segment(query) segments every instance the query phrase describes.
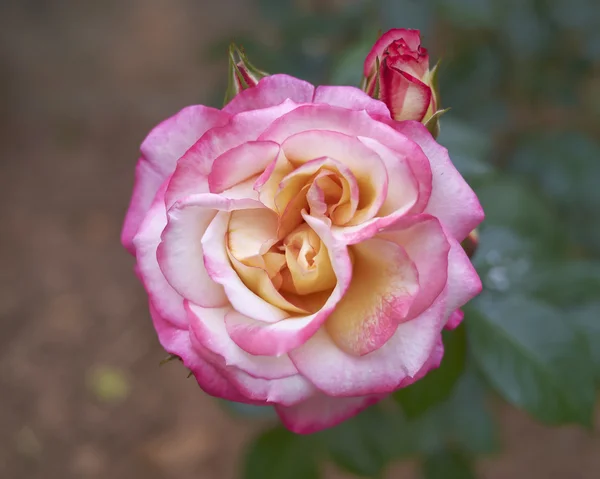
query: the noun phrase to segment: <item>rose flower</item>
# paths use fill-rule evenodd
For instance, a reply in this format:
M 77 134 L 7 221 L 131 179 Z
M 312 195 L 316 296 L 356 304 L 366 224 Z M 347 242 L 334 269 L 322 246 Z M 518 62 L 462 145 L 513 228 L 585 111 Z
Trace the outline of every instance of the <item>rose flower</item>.
M 169 352 L 180 357 L 205 392 L 224 399 L 259 405 L 272 404 L 288 429 L 301 433 L 313 432 L 336 424 L 400 388 L 412 383 L 440 364 L 443 353 L 440 331 L 461 321 L 460 307 L 481 291 L 480 280 L 459 243 L 484 219 L 478 199 L 449 160 L 448 154 L 419 122 L 394 122 L 385 104 L 352 87 L 319 86 L 285 75 L 272 75 L 243 91 L 221 110 L 200 106 L 190 106 L 155 127 L 143 142 L 132 197 L 122 233 L 122 242 L 136 258 L 136 271 L 148 292 L 151 315 L 161 344 Z

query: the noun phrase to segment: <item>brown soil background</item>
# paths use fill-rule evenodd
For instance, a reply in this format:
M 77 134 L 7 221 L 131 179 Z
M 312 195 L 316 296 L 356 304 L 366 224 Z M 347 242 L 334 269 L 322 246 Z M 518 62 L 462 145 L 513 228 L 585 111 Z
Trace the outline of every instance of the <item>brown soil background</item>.
M 216 65 L 205 62 L 204 49 L 209 42 L 241 27 L 251 32 L 260 23 L 245 0 L 132 0 L 76 1 L 0 1 L 0 477 L 8 479 L 133 478 L 156 479 L 236 478 L 243 444 L 265 423 L 229 416 L 216 402 L 201 392 L 179 364 L 157 367 L 164 354 L 157 341 L 147 313 L 144 293 L 132 271 L 133 261 L 118 244 L 121 223 L 129 198 L 139 143 L 152 126 L 185 105 L 204 101 L 225 78 L 225 62 Z M 573 427 L 545 428 L 506 405 L 496 404 L 504 451 L 477 463 L 480 476 L 485 479 L 523 478 L 536 479 L 590 479 L 600 477 L 600 435 Z M 101 392 L 98 385 L 101 368 L 110 368 L 126 381 Z M 387 477 L 410 479 L 417 476 L 412 464 L 393 466 Z M 343 477 L 329 470 L 326 477 Z

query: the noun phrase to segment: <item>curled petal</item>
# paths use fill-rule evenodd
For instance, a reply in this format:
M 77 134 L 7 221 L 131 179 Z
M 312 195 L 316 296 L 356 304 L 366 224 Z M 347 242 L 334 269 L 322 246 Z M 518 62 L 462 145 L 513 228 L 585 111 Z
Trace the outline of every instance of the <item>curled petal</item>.
M 297 374 L 297 370 L 287 355 L 277 356 L 258 356 L 249 354 L 237 346 L 226 333 L 224 318 L 226 314 L 232 310 L 230 306 L 223 308 L 203 308 L 187 301 L 186 306 L 188 314 L 190 330 L 195 337 L 204 347 L 222 358 L 227 367 L 235 367 L 256 378 L 269 379 L 277 379 L 291 376 Z
M 395 243 L 379 239 L 370 239 L 353 247 L 353 277 L 347 292 L 325 323 L 325 329 L 338 347 L 349 354 L 362 356 L 380 348 L 392 337 L 399 324 L 404 321 L 419 290 L 419 280 L 416 268 L 402 247 Z
M 182 362 L 194 375 L 199 385 L 207 394 L 229 400 L 246 403 L 252 403 L 249 399 L 241 394 L 228 380 L 224 375 L 202 357 L 198 352 L 197 346 L 193 347 L 191 342 L 190 335 L 187 329 L 180 329 L 164 319 L 156 310 L 150 301 L 150 313 L 161 344 L 166 351 L 181 358 Z
M 407 317 L 411 318 L 419 314 L 428 308 L 443 290 L 448 280 L 448 275 L 450 243 L 439 221 L 430 215 L 422 215 L 401 218 L 380 230 L 378 237 L 397 243 L 403 247 L 418 271 L 419 283 L 421 287 L 412 304 Z
M 380 348 L 361 357 L 349 354 L 340 349 L 325 330 L 321 329 L 302 346 L 290 352 L 290 356 L 299 371 L 326 395 L 347 397 L 389 393 L 397 389 L 402 382 L 415 377 L 433 354 L 446 318 L 446 295 L 444 291 L 425 312 L 413 319 L 400 324 L 391 338 Z
M 128 210 L 125 218 L 121 235 L 121 242 L 124 246 L 131 254 L 135 255 L 135 249 L 133 244 L 133 240 L 158 190 L 165 179 L 143 156 L 138 161 L 135 173 L 135 180 L 133 192 Z
M 462 310 L 458 309 L 452 313 L 451 314 L 446 324 L 445 329 L 450 330 L 452 330 L 458 327 L 462 322 L 464 318 L 464 313 Z
M 345 398 L 333 398 L 321 393 L 315 393 L 313 396 L 306 400 L 293 406 L 288 406 L 276 405 L 275 408 L 283 424 L 290 430 L 298 434 L 308 434 L 332 427 L 357 414 L 368 407 L 378 402 L 382 397 L 376 395 L 359 397 Z
M 229 119 L 230 115 L 221 111 L 203 106 L 198 105 L 185 108 L 173 116 L 162 122 L 151 131 L 142 144 L 142 156 L 139 161 L 136 170 L 134 190 L 125 220 L 121 240 L 124 246 L 133 254 L 133 239 L 159 188 L 166 178 L 171 175 L 179 158 L 208 130 L 216 126 L 224 125 Z
M 428 191 L 431 191 L 431 168 L 426 158 L 430 155 L 414 154 L 415 149 L 422 146 L 408 135 L 400 134 L 398 126 L 404 124 L 391 120 L 385 122 L 379 121 L 372 117 L 364 111 L 357 111 L 325 105 L 306 105 L 298 107 L 274 121 L 270 127 L 261 135 L 260 139 L 274 141 L 280 144 L 297 133 L 319 130 L 328 130 L 354 137 L 369 138 L 381 144 L 406 158 L 419 184 L 419 191 L 428 198 Z M 333 158 L 343 162 L 342 158 Z
M 387 61 L 383 61 L 381 68 L 380 83 L 381 98 L 389 108 L 394 119 L 398 121 L 405 120 L 412 120 L 421 121 L 425 116 L 429 108 L 432 101 L 432 92 L 431 88 L 420 80 L 404 71 L 392 66 L 389 66 Z
M 382 58 L 385 50 L 394 41 L 403 39 L 411 50 L 417 50 L 420 45 L 420 34 L 419 30 L 407 29 L 391 29 L 381 36 L 374 45 L 366 58 L 364 65 L 364 74 L 366 78 L 371 75 L 376 66 L 376 61 L 377 57 Z
M 273 107 L 239 113 L 230 118 L 229 122 L 223 126 L 212 128 L 195 143 L 188 150 L 177 163 L 166 194 L 166 204 L 168 208 L 178 200 L 185 198 L 191 194 L 209 192 L 208 177 L 216 159 L 231 149 L 250 141 L 254 141 L 276 119 L 298 106 L 289 99 L 278 105 Z M 255 90 L 253 88 L 245 91 Z
M 277 74 L 265 77 L 260 80 L 257 85 L 241 92 L 232 99 L 222 110 L 228 113 L 234 114 L 250 110 L 262 109 L 279 105 L 286 100 L 291 100 L 296 103 L 311 103 L 314 92 L 314 86 L 307 82 L 284 74 Z
M 450 245 L 448 275 L 448 299 L 446 317 L 448 317 L 458 309 L 480 293 L 482 289 L 482 283 L 476 271 L 464 250 L 457 241 L 450 239 Z M 457 318 L 453 318 L 454 323 Z
M 356 137 L 334 131 L 314 130 L 301 132 L 291 136 L 282 143 L 281 148 L 289 162 L 296 166 L 301 165 L 317 158 L 326 157 L 335 159 L 348 167 L 356 179 L 359 188 L 358 209 L 348 224 L 359 224 L 375 215 L 387 197 L 388 179 L 386 168 L 380 157 L 372 150 L 366 146 Z
M 164 194 L 168 180 L 166 180 L 159 190 L 133 241 L 136 253 L 137 267 L 138 274 L 152 302 L 156 313 L 166 320 L 182 328 L 186 327 L 186 316 L 181 295 L 177 293 L 163 275 L 157 259 L 157 251 L 161 238 L 161 234 L 167 224 L 167 217 L 164 205 Z
M 208 177 L 208 182 L 209 190 L 213 193 L 221 193 L 262 173 L 267 166 L 275 159 L 279 151 L 279 145 L 273 142 L 257 142 L 251 141 L 238 146 L 231 149 L 215 159 Z
M 391 122 L 390 125 L 419 145 L 430 161 L 433 174 L 433 186 L 431 196 L 424 212 L 428 213 L 438 218 L 451 235 L 458 241 L 462 241 L 484 218 L 484 212 L 475 194 L 454 166 L 449 158 L 447 149 L 438 144 L 423 125 L 415 121 L 406 121 L 404 122 Z
M 369 114 L 380 115 L 389 117 L 390 113 L 386 105 L 382 102 L 373 98 L 358 88 L 350 86 L 318 86 L 316 89 L 313 103 L 318 103 L 341 107 L 356 110 L 366 110 Z
M 304 219 L 318 235 L 328 251 L 332 266 L 338 282 L 320 311 L 310 315 L 290 317 L 281 321 L 266 323 L 255 320 L 241 313 L 241 309 L 236 306 L 236 311 L 229 313 L 225 319 L 227 330 L 231 338 L 243 349 L 251 354 L 264 355 L 278 355 L 287 353 L 306 342 L 319 328 L 331 313 L 348 288 L 352 274 L 352 265 L 346 246 L 342 243 L 336 242 L 332 235 L 328 225 L 325 221 L 305 215 Z
M 213 353 L 199 344 L 192 334 L 191 341 L 193 346 L 207 362 L 223 375 L 231 385 L 237 389 L 247 402 L 260 404 L 273 403 L 291 406 L 299 403 L 311 397 L 316 391 L 313 385 L 302 376 L 297 374 L 277 379 L 264 379 L 254 377 L 235 367 L 227 366 L 222 357 Z
M 217 307 L 227 305 L 227 299 L 222 286 L 211 279 L 205 267 L 203 246 L 201 240 L 205 231 L 214 218 L 217 211 L 230 211 L 234 209 L 254 208 L 263 206 L 255 200 L 232 200 L 213 194 L 206 193 L 192 196 L 175 204 L 168 212 L 168 223 L 162 234 L 162 242 L 158 247 L 157 256 L 160 267 L 169 284 L 185 298 L 205 307 Z
M 226 239 L 230 218 L 230 214 L 222 211 L 217 214 L 207 229 L 202 239 L 202 246 L 204 253 L 204 262 L 209 276 L 216 282 L 222 285 L 229 300 L 234 309 L 242 316 L 260 323 L 265 322 L 276 322 L 289 317 L 289 313 L 269 303 L 248 288 L 243 282 L 233 267 L 227 250 Z M 232 336 L 232 339 L 247 351 L 253 354 L 261 354 L 245 348 Z

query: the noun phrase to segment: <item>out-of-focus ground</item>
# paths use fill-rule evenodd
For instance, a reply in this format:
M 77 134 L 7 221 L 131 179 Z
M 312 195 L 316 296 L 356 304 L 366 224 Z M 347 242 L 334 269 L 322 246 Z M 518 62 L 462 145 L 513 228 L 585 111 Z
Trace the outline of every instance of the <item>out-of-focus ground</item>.
M 157 365 L 164 356 L 149 320 L 143 289 L 132 272 L 133 261 L 119 244 L 119 232 L 131 190 L 138 145 L 152 126 L 185 105 L 208 100 L 216 86 L 225 85 L 225 64 L 208 64 L 204 52 L 207 43 L 243 26 L 248 32 L 261 27 L 248 2 L 242 0 L 198 1 L 134 0 L 97 2 L 24 0 L 0 4 L 0 477 L 8 479 L 131 478 L 158 479 L 235 478 L 242 446 L 264 423 L 230 416 L 212 399 L 202 393 L 180 364 Z M 481 478 L 593 479 L 600 469 L 600 440 L 597 435 L 574 427 L 544 428 L 508 406 L 497 405 L 502 428 L 503 453 L 479 462 Z M 388 476 L 415 478 L 411 465 L 399 465 Z

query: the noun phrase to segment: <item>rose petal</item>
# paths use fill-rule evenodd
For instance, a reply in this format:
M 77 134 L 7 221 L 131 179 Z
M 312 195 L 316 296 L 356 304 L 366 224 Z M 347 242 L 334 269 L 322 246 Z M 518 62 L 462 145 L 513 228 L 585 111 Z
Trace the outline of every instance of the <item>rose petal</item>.
M 448 272 L 450 244 L 439 221 L 433 217 L 424 214 L 416 216 L 402 218 L 382 228 L 377 236 L 396 243 L 402 246 L 415 266 L 418 272 L 419 283 L 421 287 L 412 304 L 407 317 L 411 318 L 421 313 L 428 308 L 443 290 L 448 280 Z
M 230 115 L 221 111 L 203 106 L 198 105 L 185 108 L 173 116 L 162 122 L 152 130 L 141 145 L 142 155 L 136 168 L 135 183 L 134 190 L 128 210 L 123 228 L 121 240 L 130 253 L 134 254 L 132 241 L 159 188 L 166 178 L 173 173 L 177 161 L 193 143 L 203 135 L 208 129 L 225 124 L 229 119 Z
M 202 246 L 204 253 L 204 262 L 209 276 L 216 282 L 222 285 L 229 300 L 235 310 L 245 317 L 252 318 L 258 322 L 276 322 L 289 317 L 289 313 L 269 303 L 254 293 L 243 283 L 238 274 L 233 268 L 227 252 L 226 237 L 230 218 L 230 214 L 225 212 L 219 212 L 208 227 L 202 239 Z M 251 353 L 256 354 L 251 350 L 242 348 Z
M 464 318 L 464 313 L 462 310 L 458 309 L 452 313 L 451 314 L 446 324 L 445 329 L 450 330 L 452 330 L 458 327 L 462 322 Z
M 359 199 L 358 208 L 353 218 L 348 224 L 359 224 L 375 215 L 387 197 L 388 179 L 386 168 L 380 157 L 372 150 L 363 144 L 358 138 L 334 131 L 313 130 L 297 133 L 287 138 L 281 145 L 282 150 L 288 160 L 296 167 L 317 158 L 328 157 L 340 162 L 348 167 L 356 179 L 359 189 Z
M 258 404 L 273 403 L 291 406 L 301 402 L 312 396 L 316 390 L 312 384 L 299 374 L 277 379 L 263 379 L 254 377 L 237 368 L 226 365 L 222 357 L 203 347 L 192 334 L 191 341 L 194 348 L 201 353 L 202 357 L 232 384 L 246 400 Z
M 121 233 L 121 243 L 131 254 L 135 255 L 135 249 L 133 243 L 133 239 L 137 232 L 157 192 L 165 178 L 142 156 L 138 161 L 136 167 L 134 188 Z
M 480 293 L 482 289 L 482 283 L 476 271 L 467 255 L 459 243 L 451 238 L 450 245 L 448 275 L 448 299 L 446 317 L 450 316 L 454 312 Z
M 280 144 L 290 137 L 300 132 L 318 130 L 328 130 L 356 137 L 365 137 L 374 140 L 405 157 L 419 184 L 419 191 L 428 198 L 428 193 L 431 189 L 431 168 L 426 155 L 420 154 L 413 154 L 416 148 L 415 143 L 410 137 L 395 130 L 402 123 L 391 120 L 384 121 L 384 117 L 381 122 L 372 117 L 364 111 L 355 111 L 342 108 L 324 105 L 303 105 L 275 120 L 272 124 L 261 136 L 261 140 L 274 141 Z M 333 157 L 339 161 L 344 160 Z
M 306 316 L 290 317 L 282 321 L 266 323 L 254 320 L 243 314 L 241 308 L 235 307 L 236 311 L 229 313 L 225 319 L 227 331 L 234 342 L 243 349 L 251 354 L 270 355 L 278 355 L 287 353 L 306 342 L 319 328 L 334 309 L 348 287 L 352 274 L 352 266 L 346 246 L 342 243 L 338 243 L 333 237 L 328 224 L 322 220 L 304 214 L 304 219 L 314 231 L 318 234 L 328 251 L 333 269 L 337 278 L 337 283 L 331 294 L 322 308 L 314 314 Z
M 232 310 L 230 306 L 223 308 L 203 308 L 192 303 L 186 301 L 186 309 L 188 313 L 190 328 L 196 339 L 207 349 L 223 358 L 226 366 L 235 367 L 256 378 L 275 379 L 291 376 L 297 374 L 297 370 L 287 355 L 277 356 L 258 356 L 249 354 L 237 346 L 231 339 L 227 333 L 224 320 L 226 314 Z
M 284 74 L 277 74 L 265 77 L 260 80 L 256 86 L 242 91 L 233 98 L 222 110 L 228 113 L 234 114 L 250 110 L 262 109 L 278 105 L 288 99 L 296 103 L 311 103 L 314 92 L 314 86 L 307 82 Z
M 229 150 L 225 153 L 215 159 L 208 177 L 209 190 L 213 193 L 220 193 L 231 188 L 236 185 L 256 176 L 263 172 L 266 167 L 276 158 L 279 151 L 279 145 L 273 142 L 260 142 L 250 141 Z
M 364 67 L 364 76 L 369 77 L 376 65 L 376 58 L 379 57 L 381 59 L 386 48 L 393 42 L 397 40 L 404 39 L 410 49 L 417 50 L 420 45 L 420 34 L 419 30 L 407 29 L 391 29 L 381 36 L 374 45 L 365 60 Z
M 362 356 L 378 349 L 386 343 L 394 333 L 400 323 L 404 321 L 419 290 L 419 280 L 416 268 L 402 247 L 397 244 L 379 239 L 370 239 L 353 247 L 353 278 L 347 291 L 325 323 L 325 329 L 336 345 L 349 354 Z
M 183 298 L 176 292 L 163 275 L 157 260 L 157 249 L 161 239 L 161 234 L 167 224 L 167 217 L 164 205 L 164 194 L 168 181 L 167 179 L 159 190 L 133 241 L 136 253 L 137 267 L 138 274 L 157 313 L 166 320 L 182 328 L 186 328 L 186 315 L 183 305 Z
M 309 379 L 313 384 L 327 395 L 347 397 L 375 394 L 384 394 L 394 391 L 407 378 L 415 377 L 432 355 L 441 331 L 446 320 L 446 292 L 444 291 L 436 300 L 429 309 L 415 318 L 399 325 L 394 334 L 382 347 L 364 356 L 351 355 L 341 350 L 333 341 L 323 327 L 302 346 L 290 352 L 290 356 L 300 373 Z
M 357 414 L 369 406 L 378 402 L 382 398 L 379 396 L 368 396 L 348 398 L 333 398 L 320 393 L 316 393 L 310 398 L 296 405 L 289 407 L 276 405 L 275 408 L 283 424 L 291 431 L 298 434 L 308 434 L 332 427 Z
M 381 98 L 389 108 L 394 119 L 398 121 L 405 120 L 413 120 L 422 121 L 430 106 L 432 99 L 432 92 L 431 88 L 420 80 L 405 72 L 393 66 L 391 66 L 384 60 L 381 66 L 380 84 Z
M 150 302 L 150 313 L 161 344 L 166 351 L 180 357 L 183 363 L 194 375 L 199 385 L 207 394 L 233 401 L 248 403 L 251 402 L 238 391 L 217 369 L 202 358 L 192 346 L 190 338 L 190 334 L 187 329 L 180 329 L 169 322 L 165 321 Z
M 462 241 L 484 218 L 484 212 L 475 194 L 454 166 L 449 158 L 447 149 L 438 144 L 424 126 L 418 122 L 405 122 L 390 122 L 395 129 L 417 143 L 429 159 L 433 174 L 433 186 L 431 195 L 425 212 L 437 217 L 453 237 L 458 241 Z
M 390 117 L 388 107 L 382 102 L 373 98 L 358 88 L 350 86 L 317 86 L 315 93 L 313 103 L 318 103 L 347 108 L 354 110 L 365 110 L 371 114 L 376 114 Z
M 244 112 L 234 115 L 227 124 L 211 129 L 196 142 L 178 161 L 166 194 L 166 203 L 168 208 L 178 200 L 195 193 L 201 193 L 209 191 L 207 178 L 217 157 L 221 156 L 229 150 L 250 141 L 254 141 L 274 120 L 297 107 L 295 103 L 290 100 L 285 100 L 282 104 L 269 108 Z
M 205 307 L 217 307 L 227 305 L 227 299 L 222 286 L 211 279 L 205 267 L 203 246 L 201 240 L 206 230 L 218 211 L 229 211 L 237 209 L 255 208 L 262 206 L 257 201 L 244 199 L 240 200 L 231 200 L 218 195 L 207 193 L 192 196 L 175 204 L 168 212 L 168 223 L 162 234 L 162 241 L 157 250 L 157 258 L 162 272 L 169 283 L 181 296 Z

